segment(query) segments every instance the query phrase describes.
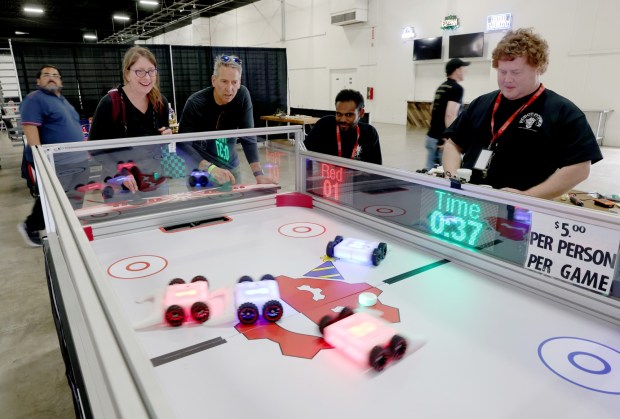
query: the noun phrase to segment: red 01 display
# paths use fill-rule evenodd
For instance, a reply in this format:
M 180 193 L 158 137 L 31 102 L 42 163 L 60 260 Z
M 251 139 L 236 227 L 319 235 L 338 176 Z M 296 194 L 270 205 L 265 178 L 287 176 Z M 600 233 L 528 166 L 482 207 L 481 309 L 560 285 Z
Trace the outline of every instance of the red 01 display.
M 341 197 L 341 189 L 344 178 L 344 168 L 325 163 L 320 163 L 320 175 L 323 180 L 321 193 L 323 197 L 334 200 L 340 201 Z

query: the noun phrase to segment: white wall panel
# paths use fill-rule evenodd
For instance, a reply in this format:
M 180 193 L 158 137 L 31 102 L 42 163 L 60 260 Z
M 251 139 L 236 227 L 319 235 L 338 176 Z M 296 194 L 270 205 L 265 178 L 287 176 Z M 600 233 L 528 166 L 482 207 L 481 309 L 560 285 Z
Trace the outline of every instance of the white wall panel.
M 605 144 L 620 147 L 620 83 L 615 82 L 620 64 L 620 39 L 617 35 L 617 23 L 620 17 L 620 1 L 614 0 L 509 0 L 498 2 L 487 0 L 369 0 L 368 22 L 339 27 L 330 24 L 330 0 L 287 0 L 283 3 L 279 0 L 264 0 L 211 19 L 206 30 L 189 32 L 179 29 L 179 36 L 165 35 L 162 42 L 194 45 L 287 47 L 291 106 L 334 109 L 330 91 L 330 74 L 333 70 L 356 68 L 356 83 L 364 95 L 368 86 L 375 87 L 375 100 L 366 104 L 375 122 L 406 124 L 406 100 L 431 100 L 435 89 L 443 80 L 449 35 L 485 31 L 486 15 L 510 12 L 513 17 L 513 27 L 532 27 L 548 40 L 551 50 L 551 64 L 542 80 L 547 87 L 567 97 L 584 109 L 615 108 L 608 121 Z M 423 38 L 442 35 L 439 22 L 450 13 L 459 16 L 461 26 L 458 30 L 444 33 L 444 59 L 437 63 L 414 63 L 412 59 L 412 43 L 400 40 L 400 33 L 405 26 L 414 26 L 418 37 Z M 485 57 L 472 60 L 472 65 L 468 67 L 464 84 L 466 102 L 497 88 L 495 71 L 491 67 L 491 51 L 504 34 L 492 33 L 485 35 Z M 282 34 L 282 12 L 284 12 L 284 42 Z

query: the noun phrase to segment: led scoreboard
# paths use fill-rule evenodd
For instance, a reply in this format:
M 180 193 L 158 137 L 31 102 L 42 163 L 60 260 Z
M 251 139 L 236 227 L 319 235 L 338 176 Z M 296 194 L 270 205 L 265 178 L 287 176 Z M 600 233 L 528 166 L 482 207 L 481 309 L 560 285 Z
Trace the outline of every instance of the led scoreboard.
M 455 191 L 438 189 L 395 180 L 380 176 L 376 177 L 364 176 L 362 172 L 332 164 L 311 161 L 307 166 L 308 179 L 307 188 L 308 192 L 338 203 L 365 211 L 369 207 L 398 208 L 412 216 L 407 219 L 392 217 L 391 221 L 413 228 L 456 244 L 492 252 L 498 236 L 505 230 L 524 228 L 523 224 L 515 222 L 508 213 L 507 206 L 464 196 Z M 527 231 L 523 231 L 519 236 L 524 236 Z
M 472 199 L 443 190 L 433 189 L 424 187 L 422 191 L 421 206 L 420 226 L 424 231 L 454 243 L 470 247 L 481 248 L 488 244 L 494 243 L 498 233 L 493 227 L 491 220 L 497 220 L 500 205 L 476 199 Z
M 308 188 L 309 192 L 338 203 L 347 205 L 351 205 L 353 200 L 354 185 L 353 178 L 358 171 L 335 165 L 323 162 L 315 162 L 309 161 L 308 170 Z

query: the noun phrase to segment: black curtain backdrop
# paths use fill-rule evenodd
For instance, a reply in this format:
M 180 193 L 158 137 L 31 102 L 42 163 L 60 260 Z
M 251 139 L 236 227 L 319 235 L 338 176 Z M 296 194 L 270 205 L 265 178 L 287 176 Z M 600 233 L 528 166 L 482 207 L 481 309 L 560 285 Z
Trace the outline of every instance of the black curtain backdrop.
M 253 101 L 255 126 L 262 126 L 259 116 L 274 114 L 278 109 L 287 110 L 287 67 L 286 50 L 281 48 L 259 48 L 143 45 L 152 51 L 158 62 L 161 92 L 173 106 L 180 117 L 187 98 L 193 93 L 210 85 L 214 59 L 218 54 L 238 55 L 243 63 L 242 83 L 249 89 Z M 36 89 L 36 75 L 39 68 L 46 64 L 53 65 L 59 68 L 63 77 L 63 94 L 76 109 L 83 119 L 92 116 L 100 100 L 110 89 L 122 84 L 122 58 L 129 45 L 86 44 L 36 44 L 24 42 L 13 42 L 12 45 L 22 97 Z M 175 91 L 173 96 L 173 76 Z
M 120 49 L 115 45 L 94 45 L 87 48 L 74 48 L 74 60 L 77 71 L 81 95 L 82 107 L 76 108 L 83 118 L 92 116 L 101 98 L 111 89 L 118 86 L 122 81 L 122 59 L 125 49 Z M 63 95 L 73 103 L 73 98 L 68 96 L 66 91 L 63 88 Z
M 210 62 L 210 56 L 208 48 L 191 46 L 174 46 L 172 49 L 172 59 L 175 64 L 174 67 L 175 92 L 177 101 L 180 106 L 175 106 L 179 120 L 182 113 L 184 105 L 191 94 L 212 85 L 211 84 L 212 65 Z

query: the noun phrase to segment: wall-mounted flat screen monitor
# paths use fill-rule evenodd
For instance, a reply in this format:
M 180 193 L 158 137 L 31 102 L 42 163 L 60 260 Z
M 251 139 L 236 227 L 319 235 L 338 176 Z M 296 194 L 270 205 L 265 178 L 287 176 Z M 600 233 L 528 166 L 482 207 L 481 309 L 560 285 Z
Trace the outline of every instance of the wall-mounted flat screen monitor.
M 484 39 L 484 33 L 482 32 L 474 33 L 453 35 L 449 37 L 449 58 L 483 57 Z
M 442 59 L 442 37 L 435 37 L 433 38 L 428 38 L 414 39 L 413 52 L 413 60 L 416 61 L 423 60 Z

